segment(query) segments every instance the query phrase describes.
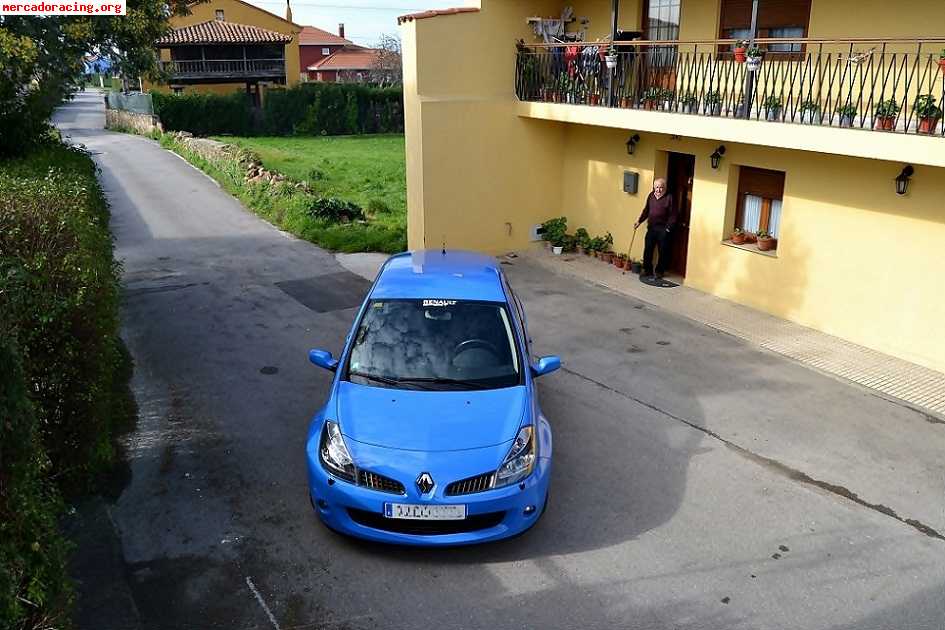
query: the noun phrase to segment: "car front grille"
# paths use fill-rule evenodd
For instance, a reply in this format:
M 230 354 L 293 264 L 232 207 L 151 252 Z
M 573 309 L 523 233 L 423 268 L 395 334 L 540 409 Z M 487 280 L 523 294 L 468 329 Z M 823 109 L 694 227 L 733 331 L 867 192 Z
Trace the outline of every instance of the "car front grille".
M 494 472 L 489 472 L 454 482 L 448 485 L 445 492 L 445 496 L 455 496 L 472 494 L 491 489 L 494 481 Z
M 358 470 L 358 485 L 382 492 L 402 495 L 406 493 L 403 484 L 393 479 L 365 470 Z
M 469 515 L 466 519 L 433 521 L 409 520 L 387 518 L 383 514 L 350 508 L 346 510 L 353 521 L 363 526 L 388 532 L 417 535 L 438 535 L 466 533 L 487 529 L 497 526 L 505 516 L 506 512 L 502 511 L 475 515 Z

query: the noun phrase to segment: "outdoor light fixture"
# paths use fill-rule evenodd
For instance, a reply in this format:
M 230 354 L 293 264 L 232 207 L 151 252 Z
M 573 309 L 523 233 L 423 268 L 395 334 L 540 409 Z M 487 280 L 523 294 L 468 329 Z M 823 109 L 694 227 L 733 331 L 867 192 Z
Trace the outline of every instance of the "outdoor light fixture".
M 628 139 L 626 143 L 627 151 L 628 155 L 633 155 L 634 153 L 636 143 L 639 142 L 640 138 L 639 134 L 634 134 Z
M 900 174 L 895 178 L 896 192 L 899 195 L 905 195 L 907 191 L 909 180 L 914 173 L 914 169 L 912 165 L 906 165 L 902 170 Z
M 724 145 L 719 145 L 715 151 L 710 155 L 711 167 L 714 169 L 718 169 L 722 157 L 725 153 L 726 149 Z

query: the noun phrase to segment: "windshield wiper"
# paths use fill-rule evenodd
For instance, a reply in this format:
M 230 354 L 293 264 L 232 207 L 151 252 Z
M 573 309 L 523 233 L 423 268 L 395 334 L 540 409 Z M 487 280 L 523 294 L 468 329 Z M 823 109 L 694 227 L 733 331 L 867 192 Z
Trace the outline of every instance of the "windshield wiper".
M 488 389 L 488 386 L 478 382 L 473 381 L 447 378 L 433 377 L 409 377 L 398 379 L 402 382 L 417 383 L 429 383 L 437 385 L 454 385 L 466 387 L 468 389 Z
M 376 382 L 396 387 L 402 385 L 405 381 L 413 379 L 400 379 L 378 375 L 357 371 L 349 371 L 347 375 L 351 376 L 360 377 L 370 381 Z M 429 388 L 422 388 L 423 389 L 431 389 Z

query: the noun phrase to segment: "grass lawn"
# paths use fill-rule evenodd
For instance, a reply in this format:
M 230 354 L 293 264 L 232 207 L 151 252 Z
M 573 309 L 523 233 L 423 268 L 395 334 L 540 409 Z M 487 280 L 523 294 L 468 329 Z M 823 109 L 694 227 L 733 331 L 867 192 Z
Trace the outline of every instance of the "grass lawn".
M 372 201 L 381 201 L 391 211 L 378 213 L 372 219 L 378 223 L 406 227 L 405 147 L 403 135 L 367 135 L 362 136 L 296 137 L 216 137 L 221 141 L 238 145 L 259 154 L 266 168 L 277 171 L 296 181 L 306 181 L 318 194 L 335 197 L 354 202 L 368 210 Z

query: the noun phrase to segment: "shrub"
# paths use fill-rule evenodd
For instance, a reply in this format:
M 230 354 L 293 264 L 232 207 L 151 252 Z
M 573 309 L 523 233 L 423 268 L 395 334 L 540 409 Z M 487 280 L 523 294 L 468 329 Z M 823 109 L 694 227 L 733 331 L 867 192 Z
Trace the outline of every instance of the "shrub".
M 0 323 L 0 463 L 0 604 L 0 615 L 5 627 L 29 629 L 53 627 L 64 617 L 71 599 L 71 591 L 65 570 L 68 547 L 58 530 L 57 521 L 62 505 L 55 488 L 43 478 L 50 464 L 39 438 L 37 419 L 27 396 L 27 388 L 19 357 L 12 344 L 13 331 Z
M 114 382 L 121 359 L 118 348 L 118 266 L 114 261 L 107 206 L 95 175 L 95 166 L 85 153 L 61 145 L 40 150 L 21 160 L 0 164 L 0 320 L 6 321 L 22 352 L 23 366 L 53 474 L 67 490 L 86 488 L 95 474 L 106 469 L 113 461 L 111 434 L 116 405 Z
M 541 236 L 543 240 L 556 243 L 564 237 L 567 227 L 567 217 L 558 217 L 547 220 L 541 224 Z
M 348 222 L 364 219 L 364 214 L 362 208 L 355 203 L 343 200 L 333 197 L 316 197 L 312 203 L 310 210 L 311 215 L 314 217 L 334 222 Z
M 263 128 L 265 133 L 273 135 L 322 135 L 392 133 L 402 133 L 404 128 L 402 98 L 402 91 L 398 88 L 381 89 L 357 84 L 331 83 L 304 83 L 290 89 L 269 91 L 266 95 L 263 107 Z
M 368 201 L 367 212 L 372 215 L 385 214 L 393 213 L 393 209 L 384 201 L 377 199 L 372 199 Z
M 248 96 L 243 92 L 239 91 L 224 95 L 197 93 L 178 95 L 152 91 L 152 99 L 155 112 L 167 131 L 185 131 L 201 136 L 217 134 L 250 135 L 254 132 L 253 109 Z

